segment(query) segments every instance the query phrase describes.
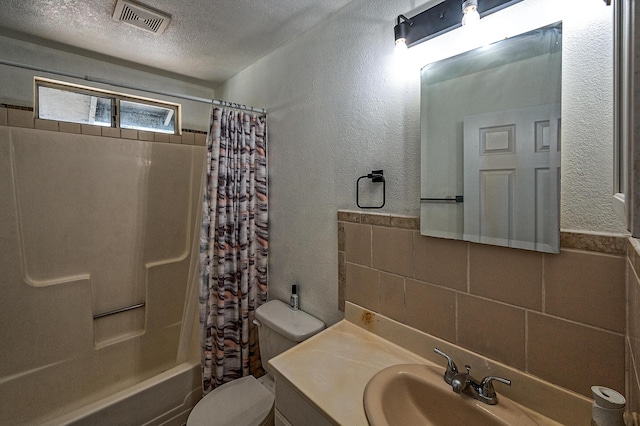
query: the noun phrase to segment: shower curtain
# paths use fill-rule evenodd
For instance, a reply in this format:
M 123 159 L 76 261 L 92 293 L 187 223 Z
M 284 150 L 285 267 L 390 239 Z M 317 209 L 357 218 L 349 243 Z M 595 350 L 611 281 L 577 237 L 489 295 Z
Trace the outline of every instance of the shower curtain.
M 200 244 L 200 319 L 203 389 L 204 395 L 221 384 L 251 374 L 262 375 L 254 318 L 255 309 L 267 300 L 267 260 L 268 256 L 266 118 L 226 108 L 213 107 L 207 140 L 207 166 Z

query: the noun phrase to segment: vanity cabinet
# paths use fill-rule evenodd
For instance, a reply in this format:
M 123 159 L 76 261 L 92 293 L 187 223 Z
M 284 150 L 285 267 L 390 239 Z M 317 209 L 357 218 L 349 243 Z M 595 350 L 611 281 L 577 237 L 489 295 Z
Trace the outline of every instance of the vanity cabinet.
M 278 426 L 329 426 L 335 424 L 325 418 L 314 406 L 280 375 L 276 375 L 276 406 L 275 425 Z

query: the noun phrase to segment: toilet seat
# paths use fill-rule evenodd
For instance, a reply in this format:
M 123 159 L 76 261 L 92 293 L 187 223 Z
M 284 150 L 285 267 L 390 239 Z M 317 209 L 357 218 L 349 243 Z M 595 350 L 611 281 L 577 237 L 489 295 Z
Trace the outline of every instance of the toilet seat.
M 188 417 L 187 426 L 221 426 L 225 425 L 242 426 L 257 426 L 267 424 L 273 424 L 273 410 L 275 398 L 254 376 L 248 376 L 229 382 L 213 390 L 197 403 Z

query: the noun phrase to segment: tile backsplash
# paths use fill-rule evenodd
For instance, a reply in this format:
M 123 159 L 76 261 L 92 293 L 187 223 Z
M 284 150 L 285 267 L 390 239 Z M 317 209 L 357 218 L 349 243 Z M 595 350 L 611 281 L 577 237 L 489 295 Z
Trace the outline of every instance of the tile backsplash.
M 550 254 L 429 237 L 419 235 L 419 218 L 345 211 L 338 211 L 340 302 L 347 300 L 402 323 L 584 395 L 591 396 L 591 385 L 601 385 L 625 392 L 625 348 L 633 349 L 633 339 L 626 345 L 626 293 L 627 269 L 634 269 L 627 257 L 628 237 L 562 232 L 560 254 Z M 636 291 L 637 305 L 640 310 L 640 291 Z M 637 382 L 632 392 L 640 393 Z
M 640 280 L 639 276 L 640 270 L 640 241 L 630 238 L 628 245 L 628 254 L 626 266 L 627 270 L 627 319 L 626 330 L 627 340 L 626 344 L 627 354 L 627 384 L 626 397 L 631 411 L 636 412 L 640 412 L 640 384 L 639 380 L 640 354 Z

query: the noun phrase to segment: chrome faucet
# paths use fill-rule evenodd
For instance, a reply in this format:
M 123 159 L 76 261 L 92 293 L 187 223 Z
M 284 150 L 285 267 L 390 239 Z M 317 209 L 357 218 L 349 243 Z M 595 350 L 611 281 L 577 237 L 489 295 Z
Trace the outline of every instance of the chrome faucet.
M 452 358 L 442 351 L 437 348 L 434 348 L 434 352 L 446 358 L 448 363 L 444 375 L 444 379 L 447 384 L 452 385 L 452 379 L 458 374 L 458 370 L 456 365 Z
M 490 405 L 494 405 L 498 403 L 497 395 L 493 386 L 493 381 L 500 382 L 510 386 L 512 381 L 496 376 L 487 376 L 479 382 L 470 375 L 471 366 L 465 365 L 466 373 L 459 373 L 454 360 L 438 348 L 434 348 L 434 352 L 446 358 L 447 360 L 447 367 L 444 374 L 444 379 L 446 383 L 452 386 L 453 391 L 459 394 L 462 393 L 466 394 L 477 400 Z

